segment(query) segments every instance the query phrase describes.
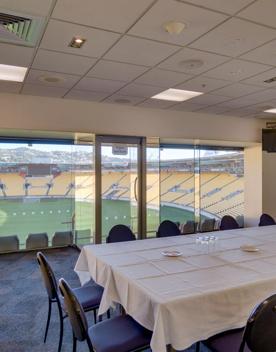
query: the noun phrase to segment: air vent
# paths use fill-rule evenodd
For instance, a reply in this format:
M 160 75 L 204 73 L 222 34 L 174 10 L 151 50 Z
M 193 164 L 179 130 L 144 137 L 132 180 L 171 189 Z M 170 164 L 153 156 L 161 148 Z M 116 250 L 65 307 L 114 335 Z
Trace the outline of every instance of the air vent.
M 272 77 L 272 78 L 265 80 L 264 83 L 272 83 L 276 81 L 276 77 Z
M 3 12 L 3 10 L 0 14 L 0 41 L 10 42 L 18 44 L 34 46 L 36 43 L 41 31 L 44 22 L 43 18 L 31 16 L 21 16 L 21 15 L 9 12 Z

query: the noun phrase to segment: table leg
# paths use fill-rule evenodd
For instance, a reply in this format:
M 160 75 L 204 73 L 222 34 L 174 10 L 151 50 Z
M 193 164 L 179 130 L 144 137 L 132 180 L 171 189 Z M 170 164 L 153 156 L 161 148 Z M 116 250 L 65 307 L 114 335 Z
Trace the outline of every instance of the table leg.
M 167 352 L 176 352 L 172 346 L 171 345 L 167 345 Z

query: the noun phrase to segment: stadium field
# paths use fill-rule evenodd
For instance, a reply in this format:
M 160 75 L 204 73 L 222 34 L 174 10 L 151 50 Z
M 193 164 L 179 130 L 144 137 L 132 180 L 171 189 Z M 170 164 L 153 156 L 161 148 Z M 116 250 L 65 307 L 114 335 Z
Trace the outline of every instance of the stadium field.
M 94 228 L 94 213 L 93 204 L 68 198 L 25 198 L 25 200 L 11 198 L 0 200 L 0 236 L 11 235 L 15 234 L 19 236 L 21 248 L 24 248 L 26 239 L 29 233 L 34 233 L 47 232 L 50 240 L 55 231 L 62 231 L 71 229 L 72 216 L 75 212 L 76 226 L 76 230 L 80 231 L 78 237 L 78 244 L 88 243 L 88 239 L 82 239 L 81 232 L 88 229 Z M 103 206 L 102 211 L 103 215 L 102 224 L 104 234 L 107 234 L 110 228 L 119 223 L 130 225 L 129 219 L 131 218 L 129 202 L 120 200 L 103 200 Z M 167 206 L 162 206 L 161 211 L 161 219 L 168 219 L 183 223 L 192 218 L 191 213 L 183 209 L 175 208 Z M 149 231 L 153 231 L 151 235 L 155 235 L 156 228 L 159 223 L 159 213 L 153 209 L 148 209 L 147 216 L 147 226 Z M 135 223 L 135 216 L 133 220 Z M 87 237 L 87 234 L 83 236 Z

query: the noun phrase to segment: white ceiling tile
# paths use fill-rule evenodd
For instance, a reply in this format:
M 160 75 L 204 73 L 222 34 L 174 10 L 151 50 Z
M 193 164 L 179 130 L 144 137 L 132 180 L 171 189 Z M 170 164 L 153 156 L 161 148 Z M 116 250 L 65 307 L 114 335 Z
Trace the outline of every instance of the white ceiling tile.
M 227 97 L 237 98 L 242 96 L 251 94 L 259 91 L 263 89 L 258 87 L 243 84 L 239 83 L 236 83 L 229 86 L 213 91 L 212 94 L 219 95 L 221 95 Z
M 21 46 L 12 45 L 1 43 L 0 44 L 0 53 L 1 51 L 0 60 L 0 64 L 12 65 L 19 66 L 28 67 L 30 64 L 32 60 L 33 56 L 35 52 L 33 48 Z
M 226 19 L 227 16 L 204 9 L 172 0 L 159 0 L 131 29 L 128 33 L 147 38 L 184 46 L 185 45 L 197 38 Z M 181 34 L 175 35 L 170 34 L 163 29 L 163 24 L 173 20 L 187 24 L 187 26 Z
M 110 93 L 110 94 L 116 91 L 125 85 L 125 82 L 108 80 L 104 80 L 96 78 L 88 77 L 84 77 L 75 87 L 75 89 L 82 90 L 88 90 L 102 92 Z
M 233 57 L 235 57 L 244 53 L 275 38 L 276 38 L 276 31 L 247 21 L 236 18 L 232 18 L 227 21 L 191 44 L 191 47 Z
M 224 108 L 226 107 L 221 107 L 217 105 L 213 105 L 215 106 L 211 106 L 203 107 L 203 108 L 198 110 L 198 112 L 202 112 L 212 114 L 221 114 L 229 110 L 230 109 Z
M 22 83 L 14 82 L 4 81 L 0 81 L 0 92 L 3 93 L 19 93 L 20 90 L 22 86 Z
M 84 25 L 97 27 L 120 32 L 125 32 L 142 14 L 148 7 L 152 4 L 153 0 L 118 0 L 114 1 L 110 0 L 82 0 L 80 5 L 79 1 L 71 0 L 58 0 L 53 13 L 53 17 L 76 23 L 84 24 Z
M 190 102 L 194 104 L 198 104 L 208 106 L 217 104 L 225 101 L 230 100 L 230 98 L 211 94 L 204 94 L 197 97 L 190 99 Z
M 193 76 L 182 73 L 164 70 L 158 69 L 159 68 L 154 68 L 141 76 L 137 79 L 136 79 L 135 83 L 137 83 L 153 85 L 161 87 L 165 87 L 169 88 L 173 87 L 178 84 L 187 80 Z
M 21 14 L 30 15 L 46 16 L 49 12 L 53 1 L 51 0 L 19 0 L 21 1 L 15 0 L 0 0 L 0 7 L 2 12 L 5 8 L 5 10 L 9 10 L 21 13 Z
M 164 90 L 163 88 L 147 85 L 138 84 L 134 83 L 132 83 L 120 90 L 119 94 L 126 95 L 134 96 L 139 97 L 143 97 L 148 98 L 153 96 L 163 91 Z
M 26 83 L 30 83 L 49 86 L 58 87 L 71 88 L 80 78 L 80 76 L 71 75 L 60 73 L 51 72 L 47 71 L 43 71 L 31 69 L 29 72 L 27 77 L 25 81 Z M 50 82 L 45 80 L 45 78 L 56 78 L 60 80 L 57 82 Z
M 191 103 L 190 101 L 185 101 L 187 102 L 184 102 L 174 105 L 169 108 L 169 110 L 184 111 L 186 111 L 191 112 L 196 111 L 202 108 L 203 106 L 200 104 Z
M 237 14 L 241 17 L 260 23 L 265 25 L 274 27 L 276 28 L 275 18 L 276 8 L 276 4 L 275 0 L 258 0 L 244 10 Z
M 88 77 L 94 77 L 104 79 L 118 80 L 127 82 L 131 81 L 149 69 L 147 67 L 135 65 L 104 60 L 100 60 L 87 74 Z
M 174 105 L 175 105 L 175 102 L 162 100 L 153 99 L 149 99 L 143 102 L 138 105 L 140 107 L 150 108 L 154 108 L 165 109 Z
M 269 88 L 276 88 L 276 81 L 270 83 L 266 83 L 263 81 L 270 79 L 274 77 L 276 77 L 276 69 L 272 69 L 254 76 L 250 78 L 243 81 L 241 82 L 243 83 L 253 85 L 260 87 Z
M 259 103 L 263 103 L 266 104 L 266 102 L 276 99 L 276 90 L 274 89 L 269 89 L 259 92 L 255 93 L 229 101 L 219 104 L 219 106 L 234 108 L 251 107 Z
M 274 66 L 276 66 L 276 60 L 275 62 L 276 52 L 276 40 L 272 41 L 241 56 L 241 58 L 257 62 Z
M 204 7 L 222 12 L 233 15 L 234 14 L 249 4 L 254 0 L 192 0 L 193 4 L 195 5 L 199 5 Z
M 80 56 L 51 51 L 39 49 L 33 63 L 32 68 L 36 69 L 67 73 L 72 74 L 81 75 L 86 73 L 89 69 L 96 61 L 96 59 L 89 58 Z
M 200 74 L 212 68 L 229 60 L 229 58 L 227 57 L 188 48 L 183 48 L 183 49 L 170 57 L 160 64 L 159 67 L 162 68 L 175 71 L 182 72 L 189 74 L 196 75 Z M 202 63 L 202 66 L 193 65 L 193 61 L 195 63 L 199 62 L 199 64 Z
M 232 83 L 232 82 L 224 80 L 210 78 L 202 76 L 201 76 L 194 78 L 177 86 L 177 88 L 187 90 L 202 92 L 206 93 L 222 87 L 224 87 Z
M 114 103 L 124 105 L 135 105 L 144 100 L 144 98 L 140 97 L 133 96 L 129 96 L 123 95 L 117 93 L 113 95 L 104 100 L 104 102 L 110 103 Z
M 42 96 L 57 97 L 61 97 L 69 90 L 66 88 L 56 87 L 52 87 L 39 85 L 26 83 L 23 88 L 22 90 L 22 94 L 32 95 L 37 96 Z
M 235 59 L 223 64 L 207 72 L 205 75 L 212 78 L 223 79 L 231 81 L 239 81 L 247 78 L 270 69 L 270 66 L 268 66 L 256 63 L 249 62 L 237 59 Z
M 92 57 L 99 57 L 102 55 L 119 39 L 120 35 L 118 34 L 105 31 L 97 29 L 90 28 L 83 26 L 55 20 L 50 20 L 50 21 L 47 27 L 40 46 L 42 48 L 53 50 L 80 55 Z M 70 47 L 69 44 L 74 36 L 79 36 L 82 38 L 86 39 L 86 41 L 80 49 Z
M 153 66 L 157 64 L 180 49 L 178 47 L 171 45 L 155 42 L 149 40 L 131 37 L 129 36 L 124 36 L 105 56 L 105 58 L 112 60 L 135 64 L 140 65 L 149 66 Z
M 68 92 L 64 98 L 67 99 L 85 100 L 92 101 L 101 101 L 109 95 L 109 93 L 96 92 L 84 90 L 72 89 L 72 90 Z

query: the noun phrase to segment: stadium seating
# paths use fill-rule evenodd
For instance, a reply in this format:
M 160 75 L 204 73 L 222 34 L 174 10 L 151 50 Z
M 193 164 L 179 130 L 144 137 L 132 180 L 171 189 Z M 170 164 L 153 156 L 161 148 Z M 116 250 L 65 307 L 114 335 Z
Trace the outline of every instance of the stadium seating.
M 53 237 L 52 240 L 52 246 L 55 247 L 59 247 L 68 246 L 73 244 L 73 235 L 72 231 L 58 231 L 56 232 L 55 232 Z

